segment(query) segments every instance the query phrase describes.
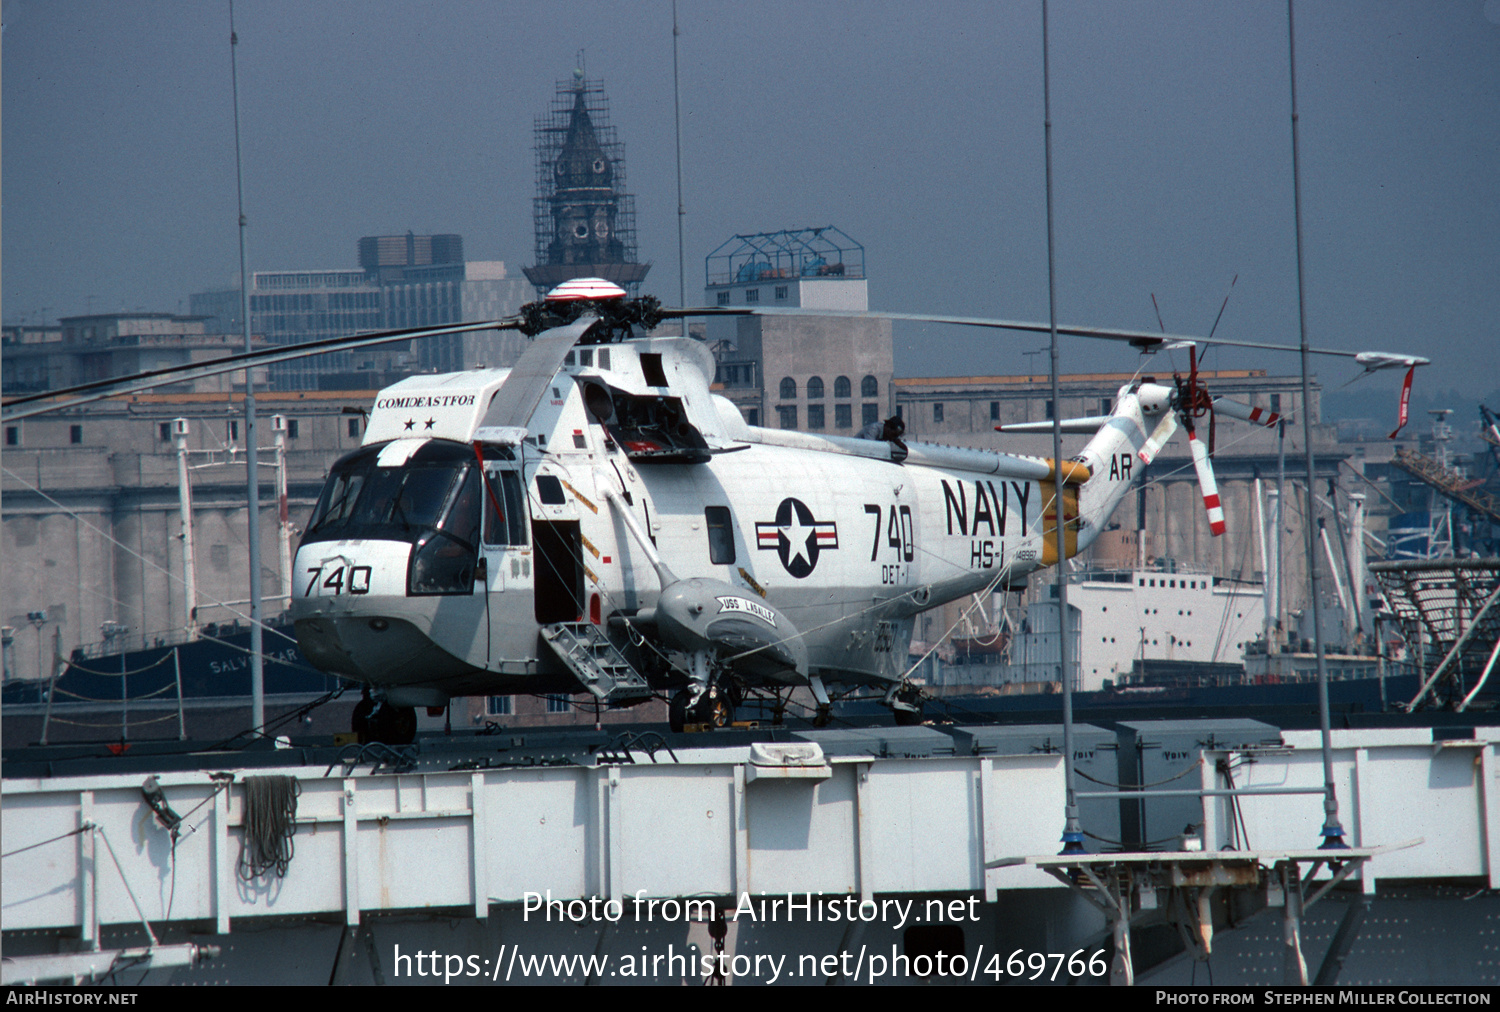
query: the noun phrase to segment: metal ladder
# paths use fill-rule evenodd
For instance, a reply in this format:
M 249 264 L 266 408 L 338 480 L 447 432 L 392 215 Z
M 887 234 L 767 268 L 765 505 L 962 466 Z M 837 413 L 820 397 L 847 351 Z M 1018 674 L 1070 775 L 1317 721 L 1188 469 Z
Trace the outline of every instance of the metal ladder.
M 601 628 L 590 622 L 548 624 L 541 627 L 541 634 L 564 664 L 597 699 L 614 706 L 650 698 L 653 693 L 645 678 L 630 663 L 610 640 Z

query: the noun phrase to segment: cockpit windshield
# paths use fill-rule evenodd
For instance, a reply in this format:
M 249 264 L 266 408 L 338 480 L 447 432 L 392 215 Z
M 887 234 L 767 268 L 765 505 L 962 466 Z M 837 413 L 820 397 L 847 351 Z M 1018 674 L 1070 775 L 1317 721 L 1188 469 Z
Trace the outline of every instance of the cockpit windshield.
M 303 538 L 304 543 L 329 540 L 374 539 L 414 542 L 430 531 L 439 530 L 473 547 L 479 543 L 479 491 L 474 459 L 463 456 L 468 447 L 427 444 L 397 467 L 377 467 L 378 447 L 357 453 L 335 464 Z

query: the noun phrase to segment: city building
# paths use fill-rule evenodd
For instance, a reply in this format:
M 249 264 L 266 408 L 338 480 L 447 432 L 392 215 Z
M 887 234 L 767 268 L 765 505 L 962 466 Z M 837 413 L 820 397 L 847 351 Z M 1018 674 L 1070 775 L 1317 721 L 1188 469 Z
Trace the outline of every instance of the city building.
M 3 392 L 7 395 L 22 395 L 69 387 L 97 380 L 208 361 L 244 351 L 243 337 L 209 328 L 209 318 L 165 313 L 124 312 L 65 317 L 55 326 L 6 325 L 0 338 L 0 354 L 4 355 Z M 175 392 L 223 392 L 243 388 L 242 374 L 227 374 L 178 384 L 165 389 Z M 264 370 L 257 370 L 257 386 L 265 382 Z
M 811 317 L 746 316 L 709 318 L 705 332 L 718 362 L 716 381 L 752 425 L 852 436 L 865 425 L 885 418 L 894 410 L 892 329 L 890 320 L 854 316 L 869 309 L 863 247 L 837 228 L 827 227 L 733 236 L 712 252 L 706 260 L 706 300 L 708 305 L 824 310 L 831 315 Z
M 154 393 L 124 396 L 6 424 L 17 431 L 16 442 L 4 447 L 5 471 L 0 490 L 5 505 L 0 540 L 6 575 L 0 587 L 0 624 L 15 628 L 14 674 L 24 678 L 49 673 L 54 643 L 65 657 L 76 646 L 104 640 L 106 629 L 140 643 L 183 626 L 185 588 L 174 421 L 185 419 L 196 545 L 197 622 L 234 622 L 247 613 L 246 482 L 243 393 Z M 276 417 L 282 420 L 291 544 L 295 544 L 333 460 L 359 446 L 373 391 L 257 392 L 263 583 L 267 618 L 283 610 L 290 576 L 281 552 L 277 495 Z M 27 618 L 35 612 L 46 616 L 40 623 Z
M 358 242 L 359 269 L 257 271 L 251 276 L 251 330 L 272 345 L 290 345 L 366 332 L 423 327 L 512 316 L 532 294 L 525 280 L 508 277 L 502 261 L 464 261 L 461 235 L 402 235 L 362 237 Z M 445 372 L 508 364 L 520 355 L 523 339 L 512 332 L 481 331 L 330 354 L 272 365 L 270 373 L 273 390 L 377 389 L 416 372 Z M 231 334 L 242 327 L 239 289 L 193 294 L 190 307 L 210 319 L 215 327 Z

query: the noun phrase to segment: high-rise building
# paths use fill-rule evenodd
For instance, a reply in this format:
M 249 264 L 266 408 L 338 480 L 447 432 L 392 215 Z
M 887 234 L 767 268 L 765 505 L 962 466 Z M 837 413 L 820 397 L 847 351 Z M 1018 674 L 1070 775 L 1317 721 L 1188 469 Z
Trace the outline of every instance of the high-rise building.
M 257 271 L 253 273 L 251 295 L 252 332 L 274 345 L 291 345 L 352 334 L 497 318 L 514 314 L 531 293 L 523 279 L 507 277 L 503 261 L 465 261 L 462 237 L 454 234 L 420 235 L 363 236 L 357 243 L 358 269 Z M 271 365 L 272 388 L 279 390 L 378 388 L 412 372 L 442 372 L 509 364 L 520 352 L 519 338 L 511 332 L 476 332 L 392 344 L 355 352 L 340 352 Z M 211 318 L 213 328 L 229 333 L 241 332 L 239 291 L 233 289 L 191 295 L 192 312 Z
M 633 196 L 624 192 L 625 170 L 623 148 L 609 122 L 608 104 L 600 81 L 588 81 L 579 70 L 570 82 L 560 82 L 548 112 L 535 121 L 537 193 L 534 203 L 535 265 L 523 270 L 540 295 L 569 279 L 588 276 L 605 278 L 635 294 L 651 265 L 636 262 Z

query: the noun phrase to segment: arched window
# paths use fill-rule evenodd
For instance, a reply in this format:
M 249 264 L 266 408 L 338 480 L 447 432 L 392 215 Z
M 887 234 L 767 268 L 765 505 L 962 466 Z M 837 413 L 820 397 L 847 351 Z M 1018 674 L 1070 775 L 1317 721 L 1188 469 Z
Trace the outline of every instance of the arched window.
M 834 398 L 850 398 L 852 389 L 850 379 L 846 376 L 839 376 L 835 379 L 834 386 Z
M 796 381 L 789 377 L 781 379 L 780 386 L 780 398 L 783 400 L 791 400 L 796 398 L 797 394 L 797 388 Z
M 862 379 L 861 386 L 861 397 L 874 397 L 878 396 L 878 382 L 873 375 L 867 375 Z
M 812 376 L 807 382 L 806 392 L 808 400 L 820 400 L 824 398 L 824 385 L 820 376 Z

